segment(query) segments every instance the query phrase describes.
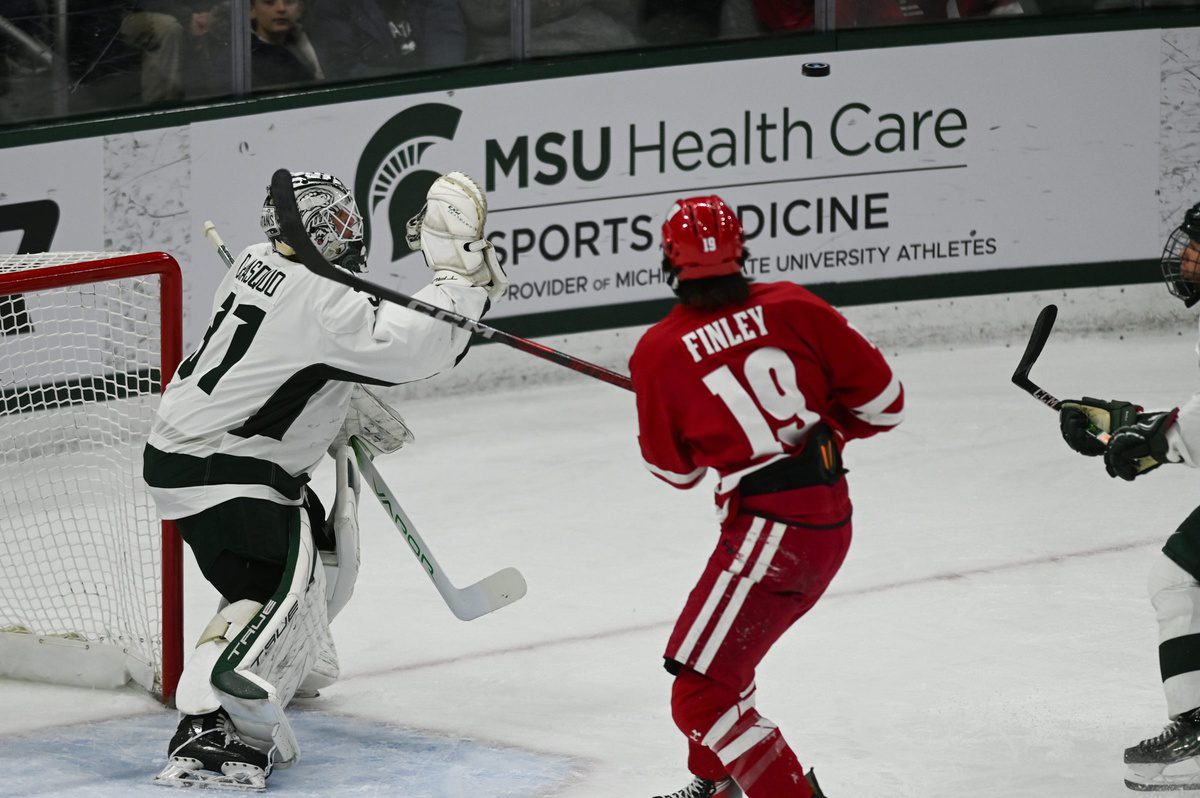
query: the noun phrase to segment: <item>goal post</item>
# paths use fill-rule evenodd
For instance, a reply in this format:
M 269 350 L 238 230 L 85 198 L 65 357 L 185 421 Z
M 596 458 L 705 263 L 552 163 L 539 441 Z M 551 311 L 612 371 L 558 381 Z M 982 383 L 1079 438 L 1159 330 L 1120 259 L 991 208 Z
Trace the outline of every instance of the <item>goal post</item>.
M 180 361 L 182 342 L 182 279 L 178 263 L 168 253 L 69 253 L 19 254 L 0 258 L 0 676 L 104 687 L 136 682 L 166 702 L 173 694 L 183 665 L 182 544 L 173 524 L 160 522 L 141 475 L 142 452 L 162 391 Z

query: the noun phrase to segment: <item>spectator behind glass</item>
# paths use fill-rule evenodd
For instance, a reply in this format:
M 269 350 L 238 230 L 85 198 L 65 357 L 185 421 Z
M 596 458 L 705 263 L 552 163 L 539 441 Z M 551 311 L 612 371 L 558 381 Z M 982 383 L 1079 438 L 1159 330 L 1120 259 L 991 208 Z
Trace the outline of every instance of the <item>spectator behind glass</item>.
M 636 34 L 639 0 L 529 0 L 531 18 L 528 55 L 535 57 L 619 49 L 637 46 L 641 41 Z M 466 23 L 470 58 L 479 61 L 505 60 L 512 57 L 510 3 L 494 0 L 460 0 Z
M 306 83 L 323 80 L 324 74 L 312 44 L 299 23 L 304 8 L 300 0 L 250 0 L 250 14 L 252 30 L 251 43 L 252 86 L 255 90 L 269 87 Z
M 181 99 L 184 95 L 184 65 L 190 54 L 203 48 L 213 29 L 215 12 L 212 0 L 136 0 L 132 11 L 121 23 L 119 34 L 123 41 L 142 52 L 141 78 L 141 94 L 143 102 L 154 102 Z M 185 49 L 185 34 L 189 45 Z
M 30 37 L 41 42 L 51 41 L 50 32 L 36 0 L 3 0 L 3 14 L 11 24 Z M 6 95 L 10 87 L 11 73 L 13 66 L 24 66 L 29 57 L 12 37 L 0 35 L 0 96 Z M 44 65 L 38 65 L 42 70 L 49 69 Z
M 466 57 L 466 34 L 462 11 L 457 0 L 315 0 L 306 17 L 313 44 L 327 79 L 342 80 L 374 77 L 404 71 L 462 64 Z
M 718 37 L 723 0 L 643 0 L 640 21 L 641 36 L 646 42 L 657 45 L 669 45 L 712 40 Z

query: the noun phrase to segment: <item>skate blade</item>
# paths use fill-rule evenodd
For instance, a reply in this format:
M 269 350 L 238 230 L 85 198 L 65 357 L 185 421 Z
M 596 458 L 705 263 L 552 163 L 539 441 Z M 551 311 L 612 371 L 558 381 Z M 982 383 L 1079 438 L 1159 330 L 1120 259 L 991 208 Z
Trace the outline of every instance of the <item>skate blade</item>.
M 1200 763 L 1195 758 L 1168 765 L 1157 763 L 1141 763 L 1130 765 L 1125 778 L 1125 784 L 1129 789 L 1137 791 L 1200 791 Z
M 263 792 L 266 788 L 266 774 L 259 768 L 231 763 L 224 764 L 222 773 L 206 770 L 195 760 L 175 758 L 154 778 L 153 783 L 164 786 L 185 788 L 190 787 L 247 792 Z

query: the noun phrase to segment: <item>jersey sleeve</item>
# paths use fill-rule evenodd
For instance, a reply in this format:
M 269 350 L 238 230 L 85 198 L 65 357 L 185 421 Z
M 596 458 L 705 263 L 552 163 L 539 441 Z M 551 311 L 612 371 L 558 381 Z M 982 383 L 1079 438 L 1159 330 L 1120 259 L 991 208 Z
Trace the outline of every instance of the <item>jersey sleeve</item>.
M 398 384 L 426 378 L 452 367 L 470 342 L 471 332 L 385 300 L 376 307 L 370 296 L 339 285 L 344 290 L 333 293 L 317 307 L 318 322 L 325 330 L 326 359 L 331 365 L 345 369 L 370 380 L 386 384 Z M 479 318 L 485 309 L 487 294 L 483 288 L 450 282 L 426 286 L 414 295 L 416 299 L 470 318 Z
M 664 393 L 661 380 L 655 378 L 660 371 L 648 362 L 650 358 L 647 351 L 651 346 L 644 337 L 630 361 L 630 372 L 636 399 L 638 422 L 638 439 L 644 466 L 654 475 L 676 488 L 689 489 L 699 484 L 708 469 L 695 465 L 675 421 L 675 415 L 671 410 L 668 397 Z
M 1167 458 L 1169 462 L 1181 462 L 1192 467 L 1200 467 L 1200 393 L 1197 393 L 1181 406 L 1175 423 L 1167 431 L 1168 451 Z
M 823 318 L 820 337 L 822 349 L 830 374 L 834 402 L 830 409 L 831 420 L 840 427 L 847 440 L 867 437 L 890 429 L 902 422 L 904 411 L 904 387 L 878 348 L 833 308 L 829 306 Z

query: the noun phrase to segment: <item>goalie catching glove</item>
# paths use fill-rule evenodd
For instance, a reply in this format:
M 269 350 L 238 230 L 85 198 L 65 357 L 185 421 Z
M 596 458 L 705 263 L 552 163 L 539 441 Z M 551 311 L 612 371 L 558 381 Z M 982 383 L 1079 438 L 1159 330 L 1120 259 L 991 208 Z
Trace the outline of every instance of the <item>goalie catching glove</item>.
M 1063 438 L 1073 450 L 1086 456 L 1098 456 L 1105 453 L 1105 444 L 1096 438 L 1096 433 L 1109 433 L 1116 429 L 1136 423 L 1141 407 L 1128 402 L 1115 400 L 1107 401 L 1084 396 L 1079 400 L 1068 400 L 1063 402 L 1060 409 L 1060 427 Z
M 487 208 L 486 196 L 476 183 L 464 173 L 455 171 L 437 178 L 427 193 L 425 207 L 407 223 L 406 239 L 410 249 L 422 251 L 429 267 L 434 273 L 434 283 L 457 282 L 484 287 L 492 300 L 499 299 L 510 282 L 499 262 L 494 247 L 484 237 Z
M 1134 424 L 1118 428 L 1113 434 L 1104 455 L 1106 469 L 1110 476 L 1130 481 L 1168 461 L 1169 443 L 1166 435 L 1180 412 L 1176 407 L 1170 411 L 1140 415 Z

